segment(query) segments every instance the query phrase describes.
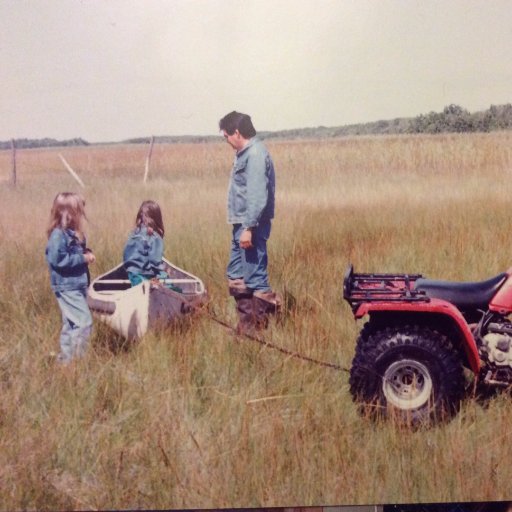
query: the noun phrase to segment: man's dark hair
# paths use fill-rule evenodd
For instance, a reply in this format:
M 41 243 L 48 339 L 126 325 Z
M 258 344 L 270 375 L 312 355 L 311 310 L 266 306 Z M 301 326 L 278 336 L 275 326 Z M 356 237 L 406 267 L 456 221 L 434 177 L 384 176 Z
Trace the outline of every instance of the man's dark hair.
M 233 111 L 222 118 L 219 122 L 219 126 L 220 130 L 224 130 L 227 134 L 232 135 L 237 129 L 243 138 L 250 139 L 256 135 L 256 131 L 252 123 L 251 117 L 249 115 Z

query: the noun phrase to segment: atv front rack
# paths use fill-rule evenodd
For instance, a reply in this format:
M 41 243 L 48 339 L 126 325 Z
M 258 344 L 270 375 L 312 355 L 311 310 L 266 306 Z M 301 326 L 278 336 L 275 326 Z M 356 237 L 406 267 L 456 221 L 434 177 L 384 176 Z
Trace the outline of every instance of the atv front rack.
M 343 297 L 350 305 L 353 311 L 357 309 L 361 303 L 370 302 L 427 302 L 430 300 L 424 291 L 414 290 L 415 281 L 424 277 L 420 274 L 363 273 L 354 273 L 352 264 L 349 266 L 346 271 L 343 283 Z

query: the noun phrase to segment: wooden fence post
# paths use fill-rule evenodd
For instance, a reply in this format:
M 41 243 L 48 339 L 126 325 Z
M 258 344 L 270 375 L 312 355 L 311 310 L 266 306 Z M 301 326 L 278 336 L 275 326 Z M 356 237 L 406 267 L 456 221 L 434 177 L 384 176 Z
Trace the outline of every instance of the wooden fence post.
M 58 154 L 59 157 L 64 165 L 68 171 L 81 186 L 81 187 L 85 188 L 85 186 L 81 179 L 64 158 L 61 154 Z
M 16 144 L 14 139 L 11 139 L 12 159 L 12 182 L 15 187 L 17 182 L 16 169 Z
M 149 170 L 150 162 L 153 148 L 154 140 L 154 136 L 152 136 L 150 142 L 150 146 L 148 154 L 146 158 L 145 167 L 145 171 L 143 181 L 144 185 L 146 183 Z

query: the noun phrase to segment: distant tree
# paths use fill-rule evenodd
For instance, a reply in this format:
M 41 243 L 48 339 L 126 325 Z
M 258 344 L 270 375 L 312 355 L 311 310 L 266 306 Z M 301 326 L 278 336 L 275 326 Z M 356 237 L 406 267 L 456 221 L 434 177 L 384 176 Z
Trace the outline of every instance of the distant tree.
M 452 104 L 444 108 L 442 115 L 442 119 L 443 131 L 450 132 L 469 132 L 474 131 L 473 121 L 471 115 L 468 111 L 457 105 Z

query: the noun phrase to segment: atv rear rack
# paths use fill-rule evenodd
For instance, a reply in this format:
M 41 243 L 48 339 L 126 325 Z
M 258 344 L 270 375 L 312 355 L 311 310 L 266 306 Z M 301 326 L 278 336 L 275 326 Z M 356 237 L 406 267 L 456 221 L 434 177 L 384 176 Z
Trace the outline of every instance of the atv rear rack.
M 417 280 L 424 277 L 420 274 L 402 274 L 380 273 L 354 273 L 352 264 L 349 266 L 346 271 L 343 283 L 343 297 L 350 305 L 354 312 L 362 302 L 429 302 L 429 298 L 424 291 L 418 291 L 414 289 L 414 285 Z

